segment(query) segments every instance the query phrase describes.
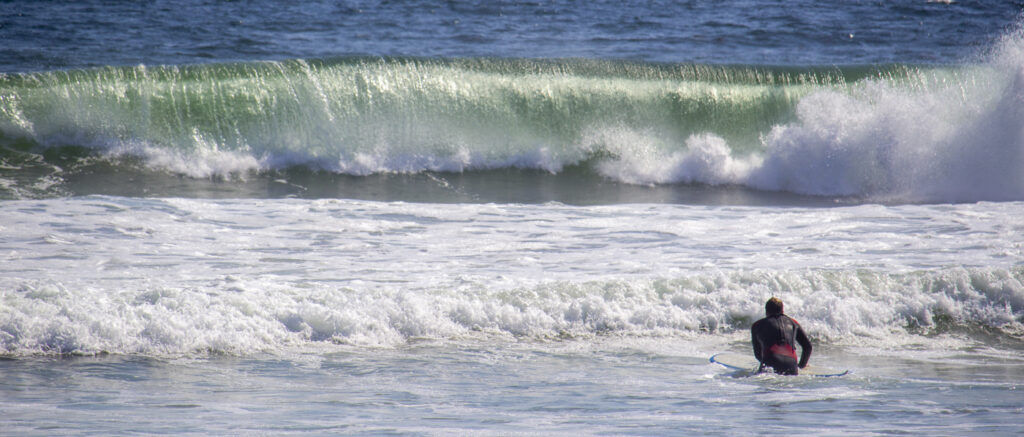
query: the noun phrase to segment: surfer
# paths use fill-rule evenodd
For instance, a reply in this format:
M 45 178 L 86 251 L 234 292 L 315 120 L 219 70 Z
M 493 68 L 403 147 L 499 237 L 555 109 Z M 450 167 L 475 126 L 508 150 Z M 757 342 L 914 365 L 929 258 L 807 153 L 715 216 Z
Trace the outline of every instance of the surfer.
M 797 322 L 783 313 L 783 301 L 773 296 L 765 305 L 766 317 L 754 323 L 751 328 L 752 340 L 754 354 L 760 363 L 758 372 L 762 372 L 768 366 L 777 373 L 787 375 L 798 375 L 798 368 L 805 368 L 811 355 L 812 345 L 803 330 Z M 801 355 L 798 364 L 795 349 L 797 342 L 801 348 Z

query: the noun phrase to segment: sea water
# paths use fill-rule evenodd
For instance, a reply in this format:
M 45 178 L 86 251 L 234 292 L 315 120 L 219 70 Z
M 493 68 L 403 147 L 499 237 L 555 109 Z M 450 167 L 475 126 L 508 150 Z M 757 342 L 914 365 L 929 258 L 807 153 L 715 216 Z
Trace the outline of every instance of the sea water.
M 269 2 L 5 2 L 0 11 L 0 307 L 0 435 L 251 434 L 549 435 L 840 434 L 1018 435 L 1024 427 L 1024 87 L 1024 45 L 1017 2 L 656 2 L 621 5 L 616 2 L 305 2 L 292 6 Z M 770 296 L 779 296 L 814 341 L 813 364 L 852 371 L 842 378 L 759 376 L 739 379 L 707 359 L 716 352 L 750 353 L 748 329 Z

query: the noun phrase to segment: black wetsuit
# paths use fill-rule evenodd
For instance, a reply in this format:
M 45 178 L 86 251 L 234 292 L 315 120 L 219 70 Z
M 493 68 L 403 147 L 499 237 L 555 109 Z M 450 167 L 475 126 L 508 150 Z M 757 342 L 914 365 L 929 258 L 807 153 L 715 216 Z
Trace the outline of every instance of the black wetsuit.
M 798 323 L 784 314 L 776 314 L 764 318 L 754 323 L 751 330 L 754 354 L 761 364 L 759 371 L 764 370 L 765 367 L 771 367 L 777 374 L 796 375 L 799 368 L 805 367 L 811 354 L 812 348 L 810 341 Z M 801 347 L 801 356 L 798 364 L 794 347 L 798 342 Z

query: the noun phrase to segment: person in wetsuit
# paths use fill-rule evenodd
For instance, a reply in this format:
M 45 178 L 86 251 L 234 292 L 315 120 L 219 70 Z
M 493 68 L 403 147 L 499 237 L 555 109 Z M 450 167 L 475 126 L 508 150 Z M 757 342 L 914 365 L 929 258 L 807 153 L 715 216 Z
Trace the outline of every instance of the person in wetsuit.
M 759 373 L 769 367 L 777 373 L 787 375 L 798 375 L 798 368 L 805 368 L 812 352 L 812 346 L 808 338 L 798 323 L 783 313 L 783 304 L 780 299 L 773 297 L 765 304 L 766 317 L 755 322 L 751 328 L 752 340 L 754 355 L 760 361 Z M 798 363 L 795 350 L 796 344 L 800 345 L 802 352 Z

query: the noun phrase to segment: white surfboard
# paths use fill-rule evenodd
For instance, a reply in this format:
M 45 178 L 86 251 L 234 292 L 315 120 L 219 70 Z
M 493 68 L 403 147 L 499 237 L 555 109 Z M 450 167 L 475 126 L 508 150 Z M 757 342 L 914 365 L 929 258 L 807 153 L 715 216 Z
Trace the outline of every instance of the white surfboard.
M 735 371 L 742 376 L 746 376 L 756 374 L 760 363 L 752 356 L 744 355 L 733 353 L 719 353 L 710 357 L 710 362 L 718 364 Z M 850 370 L 838 370 L 809 364 L 806 368 L 798 370 L 800 375 L 804 375 L 820 377 L 829 377 L 842 376 L 848 374 Z

